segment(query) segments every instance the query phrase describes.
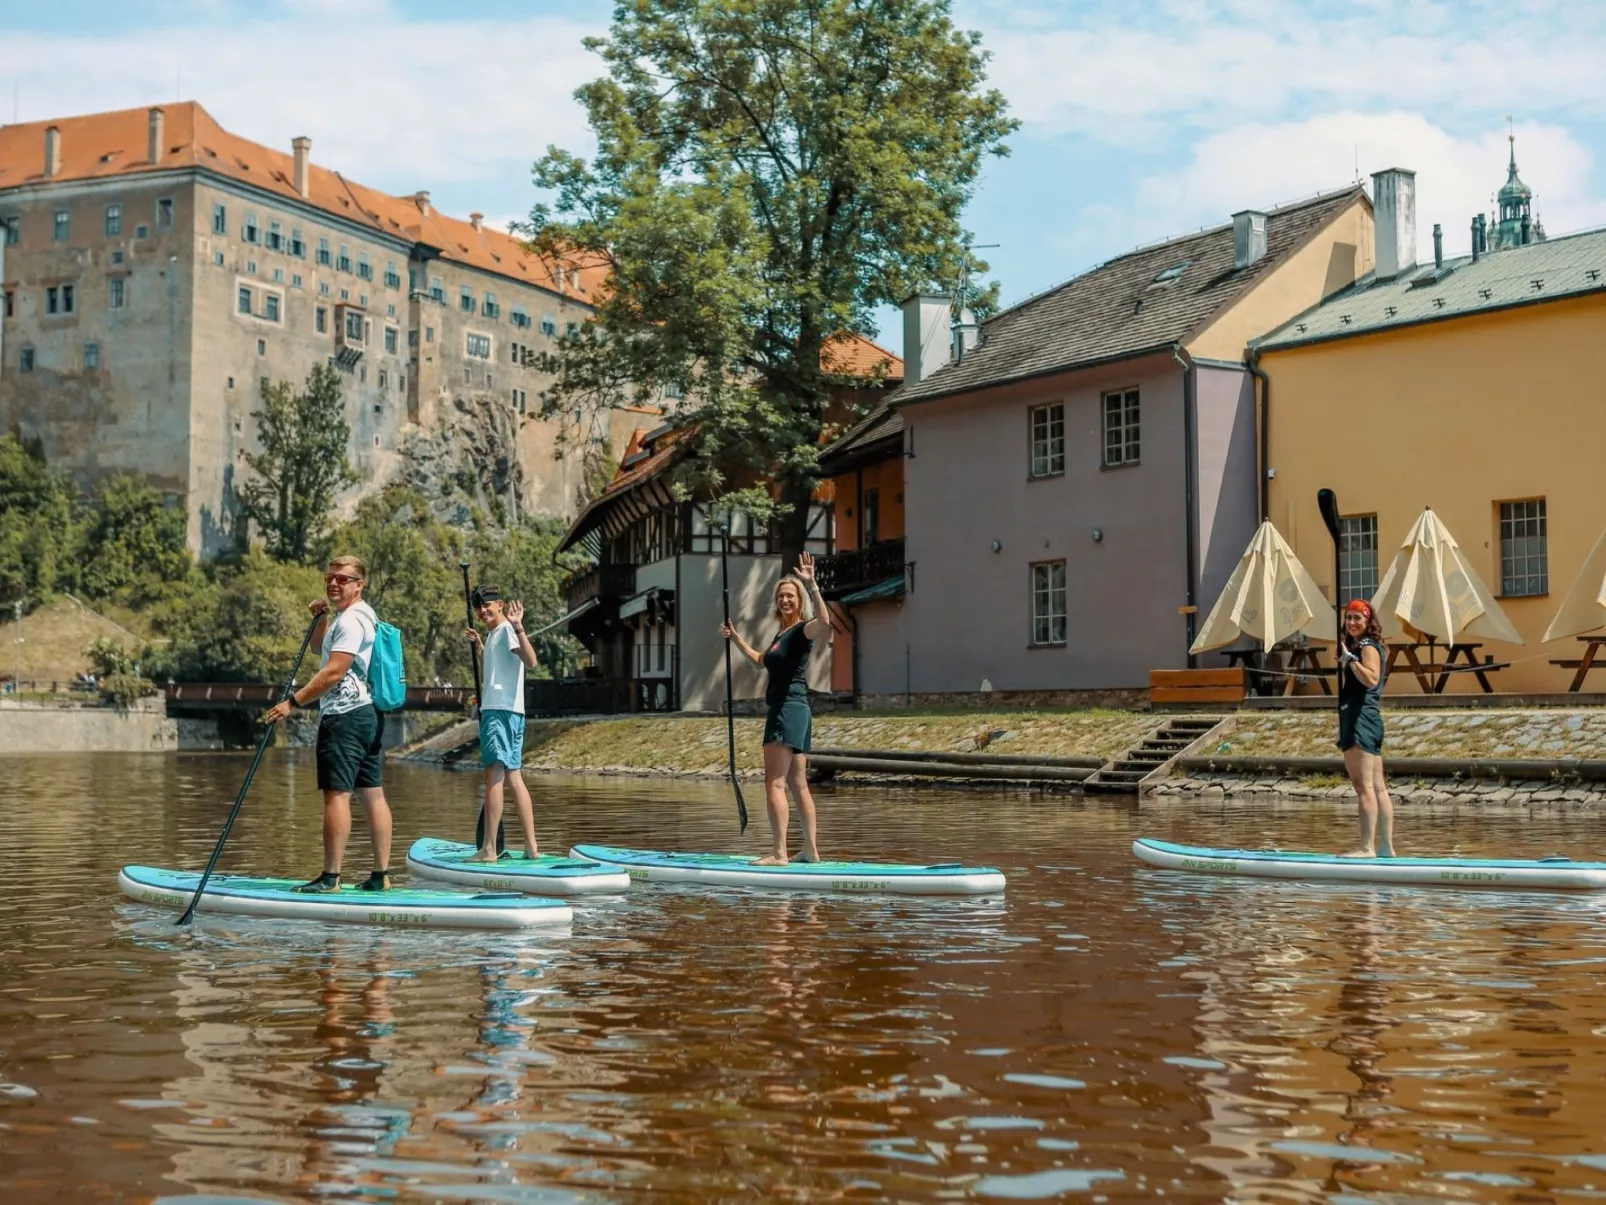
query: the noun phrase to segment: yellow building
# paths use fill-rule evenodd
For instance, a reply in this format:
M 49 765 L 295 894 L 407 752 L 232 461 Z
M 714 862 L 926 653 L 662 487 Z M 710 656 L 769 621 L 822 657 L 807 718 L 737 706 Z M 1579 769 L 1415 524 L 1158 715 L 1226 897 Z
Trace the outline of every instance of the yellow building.
M 1515 663 L 1490 680 L 1501 693 L 1566 691 L 1573 673 L 1549 662 L 1579 656 L 1576 640 L 1541 644 L 1543 633 L 1606 522 L 1606 230 L 1499 247 L 1473 222 L 1474 256 L 1415 264 L 1414 181 L 1406 171 L 1376 178 L 1377 271 L 1253 345 L 1268 393 L 1264 434 L 1267 511 L 1317 581 L 1332 589 L 1334 550 L 1315 503 L 1319 488 L 1335 489 L 1344 519 L 1340 597 L 1370 597 L 1413 521 L 1430 505 L 1449 529 L 1525 639 L 1524 647 L 1487 643 L 1477 654 Z M 1480 690 L 1471 674 L 1452 675 L 1446 694 Z M 1417 683 L 1397 665 L 1391 691 L 1419 693 Z M 1606 690 L 1606 678 L 1596 675 L 1584 690 Z

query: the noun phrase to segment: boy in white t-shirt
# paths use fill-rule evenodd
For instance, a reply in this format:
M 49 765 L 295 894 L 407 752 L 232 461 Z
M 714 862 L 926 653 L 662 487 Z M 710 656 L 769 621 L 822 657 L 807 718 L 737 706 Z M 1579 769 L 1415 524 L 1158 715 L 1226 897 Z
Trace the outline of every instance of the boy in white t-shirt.
M 525 837 L 525 857 L 532 859 L 538 855 L 531 798 L 521 774 L 525 722 L 524 707 L 524 671 L 537 665 L 536 654 L 523 629 L 524 604 L 517 600 L 504 604 L 499 587 L 483 585 L 473 590 L 472 599 L 478 619 L 488 629 L 483 645 L 479 633 L 471 628 L 466 634 L 481 662 L 480 740 L 482 765 L 485 769 L 482 847 L 470 861 L 497 861 L 496 843 L 503 812 L 504 782 L 511 789 Z

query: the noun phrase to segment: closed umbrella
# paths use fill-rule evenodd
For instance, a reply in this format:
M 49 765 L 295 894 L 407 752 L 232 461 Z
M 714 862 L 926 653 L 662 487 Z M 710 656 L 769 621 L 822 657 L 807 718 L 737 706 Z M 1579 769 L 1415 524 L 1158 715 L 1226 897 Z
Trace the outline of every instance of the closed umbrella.
M 1269 520 L 1262 523 L 1205 622 L 1190 651 L 1196 653 L 1227 646 L 1245 634 L 1259 639 L 1267 649 L 1302 631 L 1317 641 L 1333 642 L 1336 638 L 1333 609 L 1296 555 Z
M 1594 546 L 1558 611 L 1543 635 L 1544 642 L 1585 634 L 1606 625 L 1606 533 L 1603 533 Z
M 1430 507 L 1415 522 L 1379 585 L 1372 603 L 1386 637 L 1428 638 L 1450 644 L 1465 634 L 1519 645 L 1525 643 L 1468 560 L 1459 545 Z

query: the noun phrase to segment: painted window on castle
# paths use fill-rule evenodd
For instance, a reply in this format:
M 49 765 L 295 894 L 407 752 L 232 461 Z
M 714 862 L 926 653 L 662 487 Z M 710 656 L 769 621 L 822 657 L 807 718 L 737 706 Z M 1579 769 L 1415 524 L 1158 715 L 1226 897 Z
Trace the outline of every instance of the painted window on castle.
M 514 325 L 523 329 L 529 329 L 533 323 L 528 312 L 521 306 L 516 306 L 513 310 L 511 316 L 511 320 Z
M 1140 456 L 1139 390 L 1135 388 L 1103 394 L 1104 467 L 1115 467 L 1139 463 Z
M 384 333 L 384 348 L 386 352 L 393 355 L 397 353 L 398 349 L 398 332 L 397 328 L 386 326 Z
M 70 212 L 66 210 L 56 210 L 54 215 L 53 240 L 59 242 L 63 242 L 68 240 L 70 236 Z
M 444 304 L 445 300 L 445 295 L 443 278 L 439 276 L 432 276 L 430 286 L 430 295 L 431 299 L 440 304 Z
M 73 285 L 52 286 L 46 289 L 46 314 L 51 315 L 72 315 L 75 311 L 75 290 Z
M 127 294 L 126 279 L 119 277 L 113 277 L 108 280 L 108 309 L 120 309 L 125 307 Z
M 278 252 L 283 251 L 285 246 L 282 224 L 277 219 L 269 222 L 266 244 L 269 249 Z
M 227 208 L 225 204 L 219 203 L 214 203 L 212 209 L 212 233 L 218 235 L 226 235 L 228 230 L 227 219 Z
M 467 332 L 465 338 L 465 345 L 466 354 L 471 357 L 484 360 L 489 360 L 491 356 L 491 340 L 488 335 L 472 332 Z
M 264 316 L 268 321 L 276 323 L 280 321 L 280 297 L 273 293 L 264 293 Z
M 118 237 L 122 231 L 122 207 L 120 203 L 110 203 L 105 206 L 105 233 L 107 237 Z
M 1341 516 L 1339 544 L 1339 602 L 1346 603 L 1357 598 L 1368 600 L 1376 593 L 1378 584 L 1378 538 L 1377 515 Z
M 492 319 L 500 319 L 501 308 L 496 299 L 494 293 L 487 291 L 484 297 L 483 312 L 486 317 Z
M 1501 566 L 1501 593 L 1505 598 L 1548 594 L 1548 527 L 1546 499 L 1539 499 L 1499 503 L 1499 535 Z
M 463 312 L 470 313 L 476 312 L 477 304 L 472 290 L 467 286 L 462 286 L 460 290 L 460 308 Z
M 1036 646 L 1064 646 L 1067 642 L 1066 562 L 1061 560 L 1031 564 L 1031 586 L 1032 644 Z
M 360 311 L 352 310 L 345 314 L 345 335 L 347 342 L 363 342 L 364 330 L 363 316 Z
M 319 240 L 316 261 L 319 265 L 326 266 L 330 266 L 332 261 L 330 245 L 328 238 L 320 237 Z
M 85 342 L 82 351 L 84 371 L 97 371 L 100 366 L 100 349 L 97 342 Z
M 237 297 L 237 312 L 244 315 L 251 315 L 253 302 L 251 289 L 242 286 L 238 288 Z
M 156 203 L 156 223 L 158 229 L 171 229 L 174 224 L 174 202 L 172 198 L 159 198 Z
M 307 249 L 302 231 L 296 228 L 291 229 L 289 248 L 291 256 L 298 258 L 306 258 Z
M 3 308 L 3 313 L 5 318 L 10 318 L 14 316 L 15 310 L 15 295 L 14 290 L 4 290 L 3 299 L 4 303 Z
M 1064 404 L 1057 402 L 1032 408 L 1030 412 L 1031 450 L 1030 477 L 1039 478 L 1063 475 L 1065 469 Z
M 357 268 L 357 275 L 362 279 L 371 281 L 373 278 L 373 269 L 366 252 L 359 252 Z
M 326 307 L 318 306 L 315 311 L 315 330 L 319 333 L 327 333 L 328 327 L 328 311 Z
M 260 240 L 260 231 L 257 214 L 248 212 L 245 216 L 242 232 L 242 237 L 245 242 L 252 244 L 258 244 Z
M 541 330 L 543 334 L 552 337 L 556 337 L 558 330 L 556 320 L 550 316 L 543 316 L 541 323 Z
M 19 350 L 19 371 L 25 373 L 33 373 L 35 366 L 35 351 L 32 347 L 24 346 Z
M 352 263 L 349 246 L 342 243 L 339 247 L 338 256 L 336 266 L 339 271 L 350 273 L 352 270 Z
M 13 214 L 0 219 L 0 228 L 4 234 L 4 243 L 9 246 L 14 246 L 20 244 L 20 232 L 21 228 L 20 215 Z
M 384 281 L 386 287 L 393 290 L 401 289 L 401 279 L 396 261 L 390 260 L 387 264 Z

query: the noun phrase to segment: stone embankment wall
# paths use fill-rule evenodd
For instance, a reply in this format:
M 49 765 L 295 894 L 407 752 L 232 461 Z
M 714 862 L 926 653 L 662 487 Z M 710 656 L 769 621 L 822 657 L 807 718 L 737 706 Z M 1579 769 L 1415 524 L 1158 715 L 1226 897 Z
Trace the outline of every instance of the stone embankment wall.
M 815 717 L 813 740 L 815 747 L 987 753 L 1062 757 L 1087 755 L 1109 760 L 1140 741 L 1163 720 L 1147 713 L 1090 710 L 1066 712 L 986 712 L 874 715 L 844 711 Z M 526 729 L 526 770 L 657 776 L 723 777 L 728 773 L 727 732 L 725 717 L 655 716 L 588 720 L 530 720 Z M 423 760 L 477 762 L 472 723 L 433 736 L 405 755 Z M 739 717 L 735 722 L 739 774 L 750 779 L 762 776 L 762 720 Z
M 1404 803 L 1502 805 L 1535 803 L 1556 806 L 1595 806 L 1606 804 L 1606 782 L 1578 780 L 1562 768 L 1550 778 L 1502 777 L 1469 763 L 1494 760 L 1596 761 L 1606 759 L 1606 710 L 1543 710 L 1426 711 L 1385 710 L 1385 768 L 1392 759 L 1436 758 L 1468 762 L 1467 773 L 1428 777 L 1402 771 L 1398 764 L 1389 774 L 1390 795 Z M 1269 758 L 1316 757 L 1332 759 L 1331 773 L 1282 774 L 1191 771 L 1155 785 L 1153 798 L 1273 796 L 1344 800 L 1354 798 L 1335 744 L 1336 722 L 1331 711 L 1270 714 L 1238 713 L 1212 741 L 1211 747 L 1192 750 L 1198 756 Z
M 144 699 L 127 709 L 5 700 L 0 702 L 0 754 L 72 753 L 83 752 L 170 752 L 180 748 L 178 723 L 166 717 L 163 699 Z

